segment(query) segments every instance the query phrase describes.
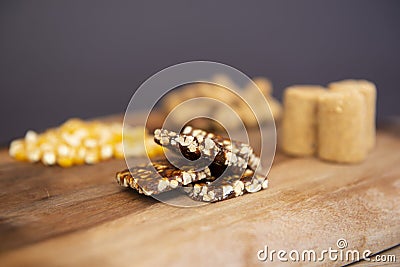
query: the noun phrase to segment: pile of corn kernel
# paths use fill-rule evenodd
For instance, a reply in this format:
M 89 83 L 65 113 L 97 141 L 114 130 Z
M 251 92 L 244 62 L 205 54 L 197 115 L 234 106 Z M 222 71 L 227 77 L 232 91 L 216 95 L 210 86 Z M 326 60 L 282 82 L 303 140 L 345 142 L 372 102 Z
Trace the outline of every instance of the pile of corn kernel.
M 56 164 L 63 167 L 69 167 L 74 165 L 89 164 L 94 164 L 112 158 L 124 158 L 124 152 L 122 132 L 123 127 L 122 123 L 107 123 L 96 121 L 89 122 L 78 119 L 70 119 L 60 126 L 56 128 L 48 129 L 43 133 L 39 134 L 31 130 L 28 131 L 23 139 L 18 139 L 11 142 L 8 154 L 18 160 L 33 162 L 41 162 L 46 165 L 51 166 Z M 143 156 L 147 155 L 151 157 L 161 154 L 162 150 L 154 143 L 144 127 L 129 127 L 125 127 L 124 137 L 126 146 L 125 151 L 125 156 Z

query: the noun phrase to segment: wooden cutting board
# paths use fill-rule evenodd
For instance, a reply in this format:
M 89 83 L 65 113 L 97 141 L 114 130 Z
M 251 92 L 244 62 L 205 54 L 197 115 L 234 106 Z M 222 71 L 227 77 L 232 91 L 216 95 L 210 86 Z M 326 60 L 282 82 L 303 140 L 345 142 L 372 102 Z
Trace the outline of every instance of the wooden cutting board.
M 331 247 L 337 250 L 336 241 L 342 237 L 348 242 L 348 249 L 369 250 L 376 253 L 394 246 L 400 243 L 400 133 L 398 125 L 393 124 L 378 130 L 377 146 L 364 163 L 357 165 L 341 165 L 328 163 L 312 158 L 289 158 L 278 152 L 269 175 L 270 189 L 217 203 L 195 208 L 179 208 L 160 203 L 153 199 L 119 187 L 114 180 L 114 173 L 126 167 L 124 160 L 112 160 L 92 166 L 79 166 L 66 169 L 14 161 L 9 157 L 6 149 L 0 150 L 0 266 L 161 266 L 163 262 L 172 265 L 199 265 L 245 266 L 261 264 L 276 265 L 283 264 L 276 259 L 272 262 L 260 262 L 257 258 L 257 252 L 267 246 L 271 250 L 296 250 L 314 249 L 318 251 Z M 314 265 L 342 265 L 347 262 L 327 260 Z M 299 265 L 310 265 L 308 261 Z

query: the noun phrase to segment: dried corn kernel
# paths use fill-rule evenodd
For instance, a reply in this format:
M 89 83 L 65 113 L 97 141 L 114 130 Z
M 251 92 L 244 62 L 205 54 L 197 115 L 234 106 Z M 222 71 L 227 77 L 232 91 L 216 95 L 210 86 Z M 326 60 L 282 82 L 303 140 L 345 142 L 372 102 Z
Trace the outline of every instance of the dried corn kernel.
M 23 140 L 13 140 L 15 141 L 11 142 L 9 152 L 10 156 L 22 161 L 27 159 L 26 154 L 24 142 Z
M 36 133 L 35 131 L 29 130 L 23 139 L 13 141 L 10 145 L 9 154 L 18 160 L 27 160 L 31 162 L 36 162 L 41 161 L 46 165 L 53 165 L 57 164 L 63 167 L 69 167 L 73 165 L 88 164 L 92 164 L 115 157 L 116 158 L 124 158 L 124 148 L 122 142 L 122 123 L 104 123 L 96 121 L 90 122 L 86 122 L 79 119 L 70 119 L 59 127 L 50 129 L 41 134 Z M 147 134 L 144 127 L 133 127 L 127 126 L 124 138 L 128 145 L 127 156 L 146 156 L 146 151 L 143 140 L 147 139 L 151 139 Z M 150 150 L 149 155 L 159 155 L 161 149 L 156 145 L 152 145 Z
M 71 156 L 72 152 L 72 149 L 66 145 L 64 144 L 60 144 L 57 148 L 57 156 L 62 157 L 66 157 Z
M 53 144 L 47 142 L 43 142 L 39 147 L 42 152 L 49 151 L 53 150 L 54 146 Z
M 61 131 L 66 132 L 72 132 L 78 129 L 85 127 L 85 122 L 81 120 L 76 118 L 72 118 L 65 122 L 60 128 Z
M 90 149 L 92 150 L 87 150 L 84 160 L 86 164 L 94 164 L 100 161 L 100 157 L 99 152 L 97 149 Z
M 74 161 L 72 157 L 57 157 L 57 164 L 61 166 L 62 167 L 69 167 L 73 165 L 74 163 Z
M 100 150 L 100 156 L 102 160 L 108 159 L 112 157 L 113 155 L 113 148 L 111 144 L 106 144 L 102 146 Z
M 90 149 L 92 148 L 96 148 L 98 145 L 98 141 L 94 138 L 86 138 L 83 143 L 85 147 Z
M 32 162 L 36 162 L 40 161 L 41 157 L 41 152 L 40 148 L 36 147 L 34 148 L 32 148 L 28 150 L 27 149 L 27 153 L 26 151 L 28 161 Z
M 48 151 L 43 153 L 42 160 L 43 164 L 48 165 L 50 166 L 55 164 L 56 162 L 56 157 L 55 153 L 51 151 Z
M 65 132 L 66 133 L 62 133 L 61 136 L 64 142 L 70 146 L 73 147 L 78 147 L 81 143 L 81 137 L 77 136 L 76 134 L 72 134 Z
M 12 156 L 14 157 L 16 153 L 17 153 L 23 149 L 24 145 L 24 141 L 20 139 L 12 141 L 10 145 L 9 152 L 10 156 Z
M 80 148 L 77 148 L 74 154 L 76 154 L 75 155 L 73 159 L 74 164 L 79 165 L 83 164 L 85 163 L 86 149 L 87 148 L 82 147 L 78 147 Z
M 38 139 L 38 136 L 36 132 L 31 130 L 27 131 L 27 132 L 25 136 L 25 142 L 30 143 L 36 143 Z
M 123 144 L 121 143 L 116 143 L 114 146 L 114 156 L 117 158 L 124 158 Z

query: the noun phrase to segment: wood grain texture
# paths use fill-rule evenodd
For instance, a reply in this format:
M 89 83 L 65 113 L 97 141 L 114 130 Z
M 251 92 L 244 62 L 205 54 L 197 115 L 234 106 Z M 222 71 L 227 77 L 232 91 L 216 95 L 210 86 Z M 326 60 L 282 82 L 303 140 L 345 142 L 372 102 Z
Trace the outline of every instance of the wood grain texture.
M 125 168 L 124 160 L 112 160 L 92 166 L 80 166 L 67 169 L 17 162 L 9 157 L 6 150 L 0 150 L 0 266 L 159 266 L 163 262 L 172 265 L 213 265 L 246 266 L 269 264 L 257 260 L 257 251 L 267 245 L 271 249 L 299 250 L 336 248 L 336 242 L 340 237 L 347 240 L 349 249 L 370 250 L 375 253 L 400 244 L 400 136 L 397 128 L 389 127 L 378 132 L 377 146 L 364 163 L 357 165 L 341 165 L 328 163 L 312 158 L 290 158 L 278 153 L 269 176 L 270 188 L 260 192 L 217 203 L 195 208 L 180 208 L 169 206 L 130 190 L 120 188 L 114 180 L 115 171 Z M 329 266 L 346 263 L 325 261 L 314 264 Z M 272 264 L 281 265 L 275 260 Z M 309 265 L 308 261 L 299 264 Z

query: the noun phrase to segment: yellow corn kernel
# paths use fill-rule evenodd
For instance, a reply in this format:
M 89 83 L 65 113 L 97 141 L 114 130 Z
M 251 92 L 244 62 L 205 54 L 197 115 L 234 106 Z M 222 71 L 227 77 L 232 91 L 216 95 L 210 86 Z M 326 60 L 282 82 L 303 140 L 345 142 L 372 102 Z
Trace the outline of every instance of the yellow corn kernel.
M 102 145 L 100 149 L 100 156 L 102 160 L 105 160 L 111 158 L 113 155 L 113 146 L 110 144 L 104 144 L 106 145 Z
M 72 133 L 74 137 L 80 140 L 81 140 L 87 137 L 88 135 L 89 137 L 89 132 L 87 128 L 79 128 L 77 129 Z
M 47 151 L 43 153 L 42 159 L 41 159 L 43 164 L 48 165 L 50 166 L 55 164 L 56 162 L 56 156 L 54 152 L 52 151 Z
M 39 147 L 34 147 L 27 149 L 27 151 L 26 152 L 28 161 L 32 162 L 36 162 L 40 161 L 42 153 Z
M 9 152 L 10 156 L 14 157 L 16 153 L 24 148 L 24 141 L 20 139 L 16 139 L 18 140 L 15 140 L 10 143 Z
M 86 154 L 84 159 L 86 164 L 94 164 L 99 162 L 100 158 L 98 149 L 91 149 L 86 151 Z
M 124 155 L 123 146 L 122 142 L 119 142 L 114 144 L 114 156 L 117 158 L 124 158 Z
M 11 142 L 9 150 L 9 155 L 13 157 L 18 160 L 20 160 L 22 161 L 27 159 L 25 147 L 24 141 L 20 139 L 19 139 Z
M 91 149 L 96 148 L 98 145 L 98 141 L 94 138 L 87 138 L 85 139 L 84 139 L 83 143 L 86 148 Z
M 74 154 L 73 161 L 74 159 L 74 164 L 79 165 L 84 164 L 85 162 L 86 152 L 86 148 L 82 146 L 77 148 Z
M 72 157 L 64 156 L 62 157 L 57 157 L 57 164 L 62 167 L 69 167 L 73 165 L 74 163 L 74 159 Z
M 67 157 L 71 156 L 72 152 L 72 149 L 68 146 L 65 144 L 61 144 L 57 146 L 57 156 L 63 157 Z
M 15 141 L 11 143 L 9 152 L 12 157 L 21 160 L 28 160 L 32 162 L 36 162 L 40 160 L 46 165 L 51 165 L 58 164 L 63 167 L 67 167 L 86 163 L 91 164 L 114 157 L 119 158 L 124 158 L 124 148 L 122 142 L 122 135 L 123 123 L 104 123 L 96 121 L 89 122 L 85 122 L 79 119 L 70 119 L 57 128 L 48 129 L 43 134 L 38 134 L 33 131 L 28 131 L 23 139 Z M 126 126 L 124 134 L 124 140 L 127 145 L 127 151 L 125 151 L 127 156 L 146 156 L 146 150 L 143 141 L 145 138 L 148 148 L 148 155 L 151 157 L 157 156 L 163 153 L 163 149 L 154 143 L 151 137 L 149 137 L 144 127 L 138 127 Z
M 47 135 L 48 137 L 48 133 L 47 131 L 43 133 L 38 136 L 38 138 L 37 145 L 40 146 L 45 143 L 51 143 L 48 140 Z
M 110 131 L 114 134 L 118 135 L 122 135 L 123 128 L 123 124 L 121 123 L 113 123 L 111 124 L 110 124 L 108 128 L 109 128 Z
M 43 137 L 38 139 L 41 141 L 38 143 L 47 143 L 52 145 L 57 144 L 60 142 L 60 138 L 58 134 L 54 131 L 46 131 L 43 135 Z
M 87 123 L 86 128 L 88 133 L 88 137 L 89 136 L 94 138 L 97 137 L 102 128 L 106 127 L 101 123 L 96 121 L 91 122 Z
M 36 143 L 38 140 L 38 134 L 36 132 L 32 130 L 28 130 L 25 136 L 25 142 L 28 143 Z
M 100 129 L 99 130 L 97 135 L 97 139 L 100 145 L 105 144 L 109 142 L 111 142 L 113 136 L 111 132 L 106 128 L 105 127 Z
M 24 161 L 27 160 L 27 156 L 25 152 L 25 151 L 22 150 L 22 151 L 17 152 L 14 157 L 16 159 L 20 161 Z
M 71 132 L 75 131 L 77 129 L 84 127 L 85 123 L 85 122 L 81 120 L 76 118 L 73 118 L 68 120 L 61 125 L 59 129 L 62 131 Z
M 81 143 L 81 139 L 77 136 L 76 135 L 65 132 L 62 132 L 61 135 L 62 140 L 67 144 L 72 147 L 78 147 Z
M 46 142 L 44 142 L 40 144 L 39 147 L 42 152 L 51 151 L 54 149 L 54 145 L 50 143 Z
M 109 140 L 110 142 L 117 143 L 122 142 L 122 136 L 123 135 L 119 134 L 112 133 L 111 138 Z

